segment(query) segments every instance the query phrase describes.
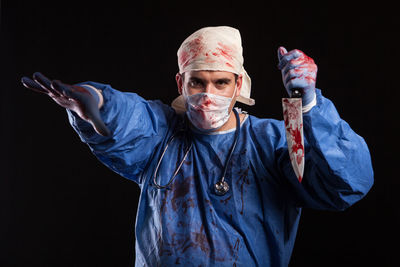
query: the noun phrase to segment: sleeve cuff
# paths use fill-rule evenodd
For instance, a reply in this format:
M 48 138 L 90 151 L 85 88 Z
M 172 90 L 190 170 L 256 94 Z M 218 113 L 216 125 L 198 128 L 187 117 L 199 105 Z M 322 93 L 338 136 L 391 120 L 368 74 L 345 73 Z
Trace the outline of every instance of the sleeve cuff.
M 314 107 L 317 103 L 316 97 L 316 93 L 315 93 L 312 101 L 308 104 L 302 107 L 302 113 L 306 113 L 312 109 L 312 107 Z

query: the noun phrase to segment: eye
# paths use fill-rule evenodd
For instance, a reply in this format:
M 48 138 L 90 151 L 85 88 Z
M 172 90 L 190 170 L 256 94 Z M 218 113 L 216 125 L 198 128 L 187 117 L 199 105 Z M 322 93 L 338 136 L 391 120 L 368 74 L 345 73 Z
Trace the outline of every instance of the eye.
M 189 86 L 192 87 L 200 87 L 204 84 L 199 80 L 195 79 L 189 81 Z
M 222 89 L 226 88 L 230 83 L 230 80 L 228 79 L 220 79 L 216 81 L 215 84 L 217 88 Z

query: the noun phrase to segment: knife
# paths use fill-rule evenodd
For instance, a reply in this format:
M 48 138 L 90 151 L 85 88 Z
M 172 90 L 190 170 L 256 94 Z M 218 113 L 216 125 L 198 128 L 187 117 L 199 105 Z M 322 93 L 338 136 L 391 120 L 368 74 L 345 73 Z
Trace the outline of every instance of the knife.
M 288 143 L 288 150 L 292 166 L 297 178 L 300 183 L 303 177 L 305 161 L 304 156 L 305 155 L 304 150 L 303 126 L 302 105 L 302 96 L 301 89 L 295 88 L 290 91 L 292 92 L 290 98 L 282 98 L 283 114 L 285 126 L 287 143 Z

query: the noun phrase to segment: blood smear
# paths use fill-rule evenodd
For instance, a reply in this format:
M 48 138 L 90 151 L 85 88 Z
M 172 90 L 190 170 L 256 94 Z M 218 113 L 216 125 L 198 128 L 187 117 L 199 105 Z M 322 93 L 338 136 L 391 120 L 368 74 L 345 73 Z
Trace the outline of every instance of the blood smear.
M 288 143 L 290 151 L 290 159 L 294 165 L 296 175 L 300 183 L 302 179 L 302 172 L 304 161 L 304 147 L 302 137 L 302 131 L 303 123 L 302 125 L 301 103 L 301 99 L 292 99 L 284 98 L 283 100 L 284 116 L 286 132 L 288 139 Z
M 232 48 L 219 42 L 218 45 L 221 46 L 216 48 L 220 53 L 220 54 L 228 60 L 231 61 L 233 60 L 232 52 L 233 52 Z

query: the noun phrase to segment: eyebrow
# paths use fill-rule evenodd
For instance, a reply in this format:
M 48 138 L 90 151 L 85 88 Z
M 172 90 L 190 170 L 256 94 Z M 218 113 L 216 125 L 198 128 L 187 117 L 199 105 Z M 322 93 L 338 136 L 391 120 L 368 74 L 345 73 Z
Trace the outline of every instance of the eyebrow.
M 233 80 L 229 78 L 217 78 L 219 79 L 215 79 L 214 82 L 222 82 L 229 83 Z M 188 80 L 193 81 L 204 83 L 204 80 L 198 77 L 190 77 L 191 78 Z
M 229 83 L 233 80 L 229 78 L 220 78 L 215 80 L 217 81 L 215 82 L 222 82 Z
M 190 80 L 191 81 L 202 82 L 204 81 L 200 78 L 196 77 L 190 77 L 189 81 Z

